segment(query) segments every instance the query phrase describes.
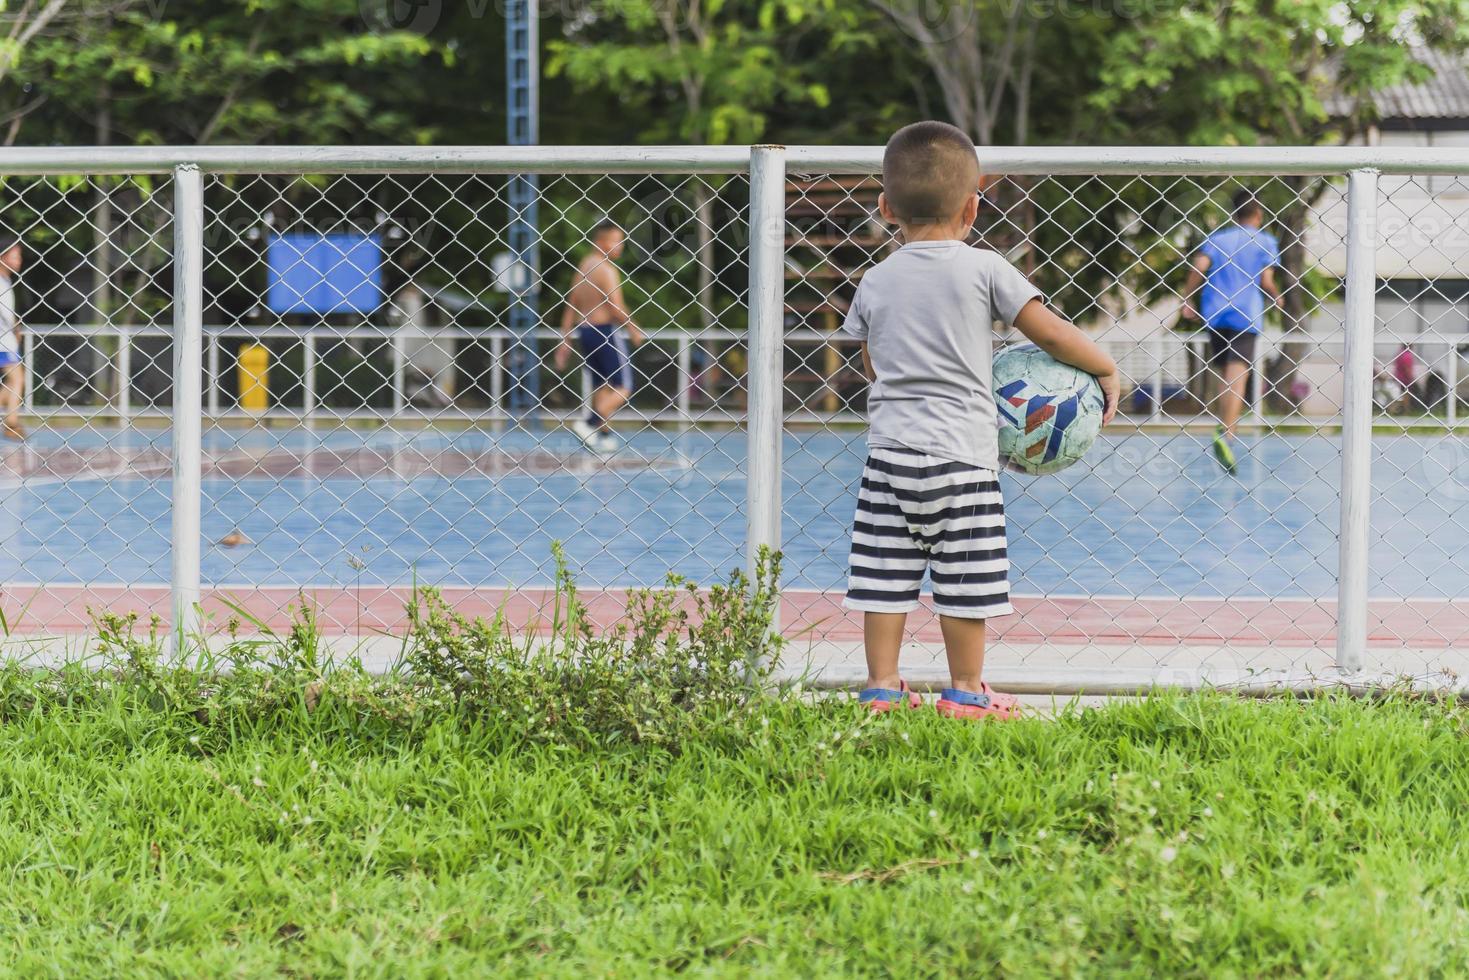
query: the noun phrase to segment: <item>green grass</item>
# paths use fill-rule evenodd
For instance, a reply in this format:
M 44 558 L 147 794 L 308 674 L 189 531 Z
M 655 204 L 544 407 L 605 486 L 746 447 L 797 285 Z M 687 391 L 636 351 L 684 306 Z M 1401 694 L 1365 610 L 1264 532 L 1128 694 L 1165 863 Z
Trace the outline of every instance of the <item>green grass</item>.
M 458 976 L 499 971 L 559 975 L 689 972 L 718 975 L 957 974 L 1460 974 L 1468 970 L 1469 715 L 1460 706 L 1409 700 L 1244 701 L 1220 696 L 1166 697 L 1008 724 L 947 723 L 927 712 L 873 719 L 840 702 L 764 704 L 670 750 L 635 744 L 573 749 L 448 705 L 392 713 L 357 680 L 275 692 L 262 710 L 184 710 L 167 690 L 97 682 L 83 694 L 36 696 L 33 679 L 11 673 L 0 691 L 0 924 L 6 968 L 18 975 L 253 975 Z

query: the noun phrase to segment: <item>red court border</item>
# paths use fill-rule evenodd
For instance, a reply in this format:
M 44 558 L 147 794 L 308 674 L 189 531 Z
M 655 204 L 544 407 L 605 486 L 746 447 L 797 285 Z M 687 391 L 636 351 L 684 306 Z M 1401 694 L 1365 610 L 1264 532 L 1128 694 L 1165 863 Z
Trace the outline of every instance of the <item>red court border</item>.
M 991 621 L 994 640 L 1022 644 L 1273 647 L 1329 647 L 1335 643 L 1335 601 L 1305 599 L 1015 598 L 1016 614 Z M 290 627 L 293 607 L 309 601 L 325 634 L 334 635 L 400 634 L 405 627 L 409 588 L 372 586 L 359 588 L 222 587 L 206 589 L 201 603 L 212 633 L 240 615 L 231 603 L 278 631 Z M 168 617 L 170 592 L 166 587 L 0 586 L 0 607 L 12 632 L 28 634 L 78 634 L 92 631 L 91 610 Z M 1430 649 L 1450 648 L 1469 642 L 1469 600 L 1372 600 L 1368 612 L 1369 640 L 1375 644 Z M 782 597 L 782 625 L 786 635 L 796 641 L 861 641 L 861 614 L 841 609 L 839 593 L 792 589 Z M 554 594 L 548 589 L 441 588 L 449 604 L 466 617 L 492 617 L 502 609 L 511 625 L 520 630 L 548 630 Z M 611 622 L 623 611 L 628 591 L 587 589 L 578 592 L 596 622 Z M 925 642 L 941 641 L 937 620 L 926 608 L 910 617 L 909 638 Z

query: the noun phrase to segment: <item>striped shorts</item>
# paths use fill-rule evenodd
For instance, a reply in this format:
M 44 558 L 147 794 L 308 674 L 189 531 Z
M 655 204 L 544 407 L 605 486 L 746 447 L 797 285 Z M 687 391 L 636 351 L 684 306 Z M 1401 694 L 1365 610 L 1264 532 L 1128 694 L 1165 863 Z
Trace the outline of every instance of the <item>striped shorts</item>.
M 916 609 L 925 570 L 930 572 L 935 610 L 942 615 L 980 620 L 1010 613 L 1004 505 L 995 471 L 947 460 L 910 450 L 873 447 L 864 468 L 854 524 L 846 608 L 867 612 L 903 613 Z

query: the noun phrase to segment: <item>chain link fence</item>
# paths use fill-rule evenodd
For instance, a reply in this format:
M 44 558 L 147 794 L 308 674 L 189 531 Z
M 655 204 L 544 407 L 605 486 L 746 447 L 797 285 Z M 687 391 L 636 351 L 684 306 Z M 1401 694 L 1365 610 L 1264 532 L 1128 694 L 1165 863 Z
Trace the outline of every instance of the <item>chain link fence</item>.
M 595 617 L 614 617 L 631 589 L 661 584 L 670 572 L 704 586 L 743 566 L 761 542 L 784 552 L 783 624 L 792 660 L 837 681 L 861 674 L 861 618 L 842 609 L 850 525 L 865 448 L 865 385 L 858 348 L 839 329 L 861 275 L 898 245 L 877 214 L 877 148 L 426 150 L 297 149 L 130 151 L 111 161 L 68 151 L 13 151 L 3 191 L 6 227 L 25 243 L 18 283 L 31 437 L 2 449 L 9 529 L 0 546 L 8 627 L 37 636 L 86 632 L 96 610 L 151 612 L 187 634 L 285 627 L 308 606 L 322 629 L 363 649 L 397 642 L 414 587 L 435 586 L 467 614 L 504 614 L 527 629 L 547 621 L 559 547 Z M 1359 151 L 990 151 L 974 245 L 999 250 L 1116 357 L 1123 375 L 1123 409 L 1086 460 L 1057 477 L 1003 476 L 1017 614 L 993 625 L 990 661 L 996 679 L 1036 690 L 1117 689 L 1259 671 L 1444 667 L 1469 636 L 1469 538 L 1460 416 L 1469 403 L 1468 185 L 1469 155 Z M 1221 369 L 1204 330 L 1182 314 L 1190 264 L 1245 190 L 1279 245 L 1280 305 L 1269 313 L 1245 376 L 1235 475 L 1209 455 L 1221 408 Z M 583 278 L 616 283 L 634 334 L 626 380 L 604 362 L 610 306 L 573 295 Z M 915 678 L 943 671 L 938 622 L 920 613 L 909 622 Z M 538 230 L 538 274 L 510 247 L 510 225 L 533 217 Z M 538 175 L 536 215 L 516 211 L 509 186 L 520 172 Z M 605 389 L 628 386 L 628 403 L 609 409 Z M 625 248 L 604 256 L 608 225 Z

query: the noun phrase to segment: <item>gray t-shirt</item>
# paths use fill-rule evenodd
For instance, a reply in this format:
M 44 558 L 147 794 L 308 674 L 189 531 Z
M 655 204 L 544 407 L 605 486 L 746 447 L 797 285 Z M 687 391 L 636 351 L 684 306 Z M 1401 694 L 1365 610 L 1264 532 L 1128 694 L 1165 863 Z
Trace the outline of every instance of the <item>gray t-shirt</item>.
M 995 320 L 1011 325 L 1023 306 L 1042 295 L 1025 277 L 999 254 L 954 241 L 910 242 L 866 272 L 860 282 L 842 330 L 867 343 L 876 379 L 869 392 L 870 446 L 906 448 L 992 470 L 998 470 L 997 421 L 992 385 L 992 331 Z

